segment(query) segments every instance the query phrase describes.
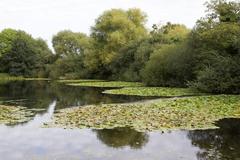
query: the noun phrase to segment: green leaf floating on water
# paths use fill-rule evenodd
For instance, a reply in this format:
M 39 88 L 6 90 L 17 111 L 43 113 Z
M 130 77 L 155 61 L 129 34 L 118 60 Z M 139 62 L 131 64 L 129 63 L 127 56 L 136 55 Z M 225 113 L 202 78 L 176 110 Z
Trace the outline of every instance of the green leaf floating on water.
M 60 112 L 55 114 L 53 121 L 49 126 L 72 128 L 93 128 L 100 129 L 104 128 L 129 127 L 133 128 L 138 131 L 176 129 L 196 129 L 215 128 L 214 122 L 220 119 L 229 117 L 234 118 L 240 118 L 240 96 L 228 95 L 219 95 L 217 96 L 202 96 L 186 98 L 168 99 L 164 99 L 150 103 L 120 104 L 112 104 L 94 105 L 60 110 Z
M 68 83 L 66 84 L 73 83 L 81 83 L 92 82 L 90 83 L 97 82 L 104 82 L 105 80 L 90 79 L 74 79 L 76 80 L 72 79 L 74 80 L 64 79 L 63 80 L 59 80 L 56 82 L 63 83 Z
M 196 91 L 194 91 L 188 88 L 177 88 L 159 87 L 129 87 L 125 88 L 117 89 L 107 90 L 102 93 L 108 94 L 125 95 L 145 96 L 164 96 L 168 97 L 173 96 L 181 96 L 198 95 L 203 94 Z
M 134 82 L 130 82 L 114 81 L 86 81 L 78 82 L 70 81 L 70 83 L 68 82 L 65 84 L 73 86 L 91 87 L 105 87 L 113 88 L 130 87 L 139 87 L 144 85 L 142 83 Z
M 32 116 L 32 112 L 26 110 L 26 108 L 22 107 L 10 106 L 0 105 L 0 124 L 4 124 L 8 125 L 13 124 L 25 122 L 31 119 L 30 116 Z

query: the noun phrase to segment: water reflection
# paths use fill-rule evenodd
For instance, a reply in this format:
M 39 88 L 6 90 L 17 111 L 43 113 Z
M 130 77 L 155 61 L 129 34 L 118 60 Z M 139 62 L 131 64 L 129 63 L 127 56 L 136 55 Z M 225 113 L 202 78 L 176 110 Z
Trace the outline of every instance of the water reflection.
M 188 136 L 191 140 L 193 145 L 198 147 L 202 150 L 197 153 L 198 160 L 218 159 L 231 160 L 236 159 L 240 159 L 240 120 L 238 119 L 224 119 L 219 121 L 215 124 L 220 128 L 206 131 L 190 131 L 188 135 Z
M 128 146 L 134 149 L 140 149 L 145 146 L 146 143 L 148 142 L 149 138 L 148 134 L 135 131 L 134 129 L 126 128 L 117 128 L 113 129 L 109 129 L 97 130 L 93 130 L 96 132 L 97 136 L 98 139 L 105 144 L 110 147 L 116 148 L 120 148 Z
M 147 99 L 143 97 L 131 96 L 126 96 L 108 95 L 100 93 L 105 89 L 100 88 L 96 88 L 67 86 L 63 84 L 45 81 L 16 81 L 14 82 L 10 82 L 0 86 L 0 100 L 4 100 L 4 103 L 16 105 L 15 104 L 24 106 L 30 108 L 41 108 L 45 109 L 53 100 L 57 100 L 56 109 L 59 109 L 74 106 L 78 106 L 90 104 L 111 103 L 117 103 L 130 102 Z
M 0 125 L 0 159 L 7 160 L 76 160 L 84 159 L 99 160 L 183 160 L 238 160 L 240 157 L 240 119 L 225 119 L 216 123 L 219 129 L 210 130 L 192 131 L 153 132 L 141 133 L 129 128 L 120 128 L 99 130 L 81 129 L 68 130 L 57 128 L 40 128 L 44 122 L 49 121 L 56 108 L 62 108 L 67 106 L 71 106 L 95 103 L 118 102 L 136 100 L 136 97 L 131 98 L 127 97 L 101 95 L 101 89 L 80 88 L 61 85 L 55 83 L 41 82 L 15 82 L 13 83 L 0 86 L 0 98 L 9 101 L 4 103 L 17 104 L 21 104 L 30 108 L 41 108 L 45 111 L 37 112 L 31 121 L 13 126 Z
M 31 127 L 29 128 L 34 127 L 40 127 L 45 123 L 50 121 L 53 115 L 55 110 L 56 104 L 57 103 L 55 99 L 52 103 L 50 103 L 46 113 L 42 114 L 36 114 L 32 120 L 24 124 L 25 127 Z
M 22 125 L 18 125 L 10 127 L 2 125 L 0 127 L 0 158 L 6 160 L 53 160 L 51 159 L 62 160 L 68 159 L 77 160 L 83 159 L 100 160 L 114 160 L 118 159 L 131 160 L 135 159 L 140 160 L 151 160 L 155 159 L 162 160 L 207 160 L 211 159 L 226 160 L 235 159 L 239 158 L 240 142 L 239 128 L 240 120 L 232 119 L 223 120 L 218 122 L 220 129 L 197 131 L 176 131 L 161 133 L 163 132 L 153 132 L 141 133 L 129 128 L 119 128 L 104 130 L 77 129 L 71 130 L 56 128 L 42 128 L 40 127 L 43 122 L 48 121 L 52 114 L 58 101 L 54 101 L 49 104 L 47 111 L 43 114 L 38 114 L 29 122 Z

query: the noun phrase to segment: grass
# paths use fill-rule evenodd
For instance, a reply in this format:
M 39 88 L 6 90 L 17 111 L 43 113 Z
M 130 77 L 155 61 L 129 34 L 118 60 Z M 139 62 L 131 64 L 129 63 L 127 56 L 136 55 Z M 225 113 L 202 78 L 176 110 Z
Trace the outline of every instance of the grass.
M 203 96 L 186 98 L 170 99 L 164 99 L 151 103 L 129 104 L 108 104 L 96 105 L 60 110 L 60 112 L 55 114 L 53 121 L 49 126 L 53 126 L 71 128 L 85 128 L 106 129 L 120 127 L 130 127 L 140 131 L 147 131 L 175 129 L 198 129 L 215 128 L 214 122 L 223 118 L 240 118 L 240 96 L 236 95 L 220 95 L 216 96 Z
M 127 95 L 144 96 L 154 96 L 163 97 L 180 96 L 184 96 L 197 95 L 201 94 L 201 93 L 194 91 L 188 88 L 177 88 L 159 87 L 129 87 L 125 88 L 117 89 L 107 90 L 102 93 L 108 94 L 121 95 Z
M 65 83 L 68 85 L 75 86 L 90 87 L 94 87 L 113 88 L 130 87 L 139 87 L 144 85 L 142 83 L 134 82 L 130 82 L 114 81 L 93 81 L 89 82 L 91 81 L 85 81 L 87 82 L 73 83 Z
M 29 111 L 25 110 L 25 108 L 23 107 L 8 106 L 4 105 L 0 105 L 0 124 L 4 124 L 8 125 L 13 124 L 25 122 L 29 120 L 30 120 L 30 116 L 32 116 L 32 113 Z

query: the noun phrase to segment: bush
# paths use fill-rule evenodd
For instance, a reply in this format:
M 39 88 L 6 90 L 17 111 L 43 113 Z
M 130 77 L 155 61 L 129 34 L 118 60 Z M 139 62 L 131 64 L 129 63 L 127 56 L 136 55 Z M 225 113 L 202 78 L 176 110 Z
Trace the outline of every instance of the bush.
M 220 55 L 216 56 L 208 66 L 205 66 L 203 70 L 199 71 L 197 76 L 197 80 L 190 84 L 192 87 L 205 92 L 214 93 L 240 93 L 240 57 L 227 57 L 219 56 Z
M 165 45 L 160 48 L 161 49 L 156 50 L 150 58 L 151 59 L 147 62 L 146 66 L 142 72 L 143 81 L 148 85 L 153 86 L 181 87 L 186 86 L 188 81 L 193 79 L 194 75 L 192 70 L 194 65 L 194 61 L 193 56 L 190 51 L 185 44 L 178 45 L 174 44 L 170 45 Z

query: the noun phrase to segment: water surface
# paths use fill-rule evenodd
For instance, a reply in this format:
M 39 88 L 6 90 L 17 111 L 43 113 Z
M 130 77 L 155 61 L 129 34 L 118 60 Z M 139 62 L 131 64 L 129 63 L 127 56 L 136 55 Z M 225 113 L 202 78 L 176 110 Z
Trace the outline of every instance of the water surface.
M 156 132 L 148 132 L 142 133 L 129 128 L 120 128 L 99 130 L 85 129 L 76 129 L 72 130 L 57 128 L 41 128 L 42 124 L 50 120 L 55 110 L 62 108 L 88 104 L 111 103 L 118 103 L 138 101 L 143 99 L 139 97 L 105 95 L 101 94 L 102 89 L 65 86 L 61 84 L 44 81 L 45 82 L 37 81 L 11 82 L 0 86 L 0 96 L 4 104 L 13 104 L 22 105 L 31 108 L 44 109 L 41 111 L 36 112 L 32 120 L 22 124 L 17 124 L 10 126 L 0 125 L 0 159 L 7 160 L 103 160 L 197 160 L 240 160 L 240 120 L 236 119 L 228 119 L 222 120 L 216 123 L 219 129 L 206 130 L 186 131 Z

